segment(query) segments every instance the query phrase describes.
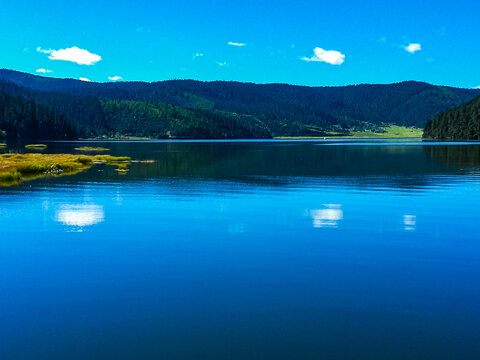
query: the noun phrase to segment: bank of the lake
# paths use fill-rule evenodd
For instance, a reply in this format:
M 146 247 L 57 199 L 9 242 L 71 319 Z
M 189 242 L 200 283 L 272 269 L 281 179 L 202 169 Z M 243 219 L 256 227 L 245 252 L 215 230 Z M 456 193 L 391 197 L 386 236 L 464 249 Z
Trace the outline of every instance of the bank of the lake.
M 0 154 L 0 186 L 9 186 L 18 184 L 24 181 L 42 177 L 68 175 L 72 175 L 89 168 L 95 164 L 103 163 L 109 165 L 117 165 L 120 170 L 125 170 L 126 166 L 130 161 L 130 157 L 118 157 L 107 155 L 95 155 L 95 156 L 67 154 L 49 154 L 29 153 L 25 154 L 15 153 L 9 153 L 5 154 Z

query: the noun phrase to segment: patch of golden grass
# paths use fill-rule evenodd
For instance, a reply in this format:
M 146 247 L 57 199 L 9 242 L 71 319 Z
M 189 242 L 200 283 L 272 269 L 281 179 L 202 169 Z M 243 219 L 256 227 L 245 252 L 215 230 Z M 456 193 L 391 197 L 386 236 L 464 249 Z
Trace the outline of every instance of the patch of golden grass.
M 47 145 L 43 144 L 29 144 L 24 147 L 27 149 L 33 149 L 37 150 L 46 149 L 47 147 Z
M 101 163 L 118 166 L 122 169 L 126 169 L 130 161 L 130 157 L 116 157 L 108 155 L 97 155 L 93 156 L 66 154 L 43 154 L 29 153 L 27 154 L 0 154 L 0 186 L 5 186 L 14 185 L 26 180 L 41 177 L 67 175 L 75 174 L 89 168 L 97 163 Z
M 0 143 L 0 147 L 6 147 L 7 145 L 8 144 L 2 143 Z
M 108 162 L 116 162 L 114 163 L 123 162 L 131 162 L 131 158 L 129 157 L 117 157 L 109 155 L 97 155 L 93 156 L 89 156 L 95 161 Z

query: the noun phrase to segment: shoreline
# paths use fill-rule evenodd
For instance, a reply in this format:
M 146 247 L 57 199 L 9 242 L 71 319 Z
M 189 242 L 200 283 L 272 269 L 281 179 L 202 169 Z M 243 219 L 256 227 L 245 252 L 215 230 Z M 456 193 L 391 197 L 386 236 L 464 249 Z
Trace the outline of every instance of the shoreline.
M 64 154 L 17 153 L 8 153 L 6 154 L 0 154 L 0 187 L 16 185 L 28 180 L 32 180 L 38 178 L 58 176 L 73 175 L 88 169 L 97 164 L 102 164 L 116 166 L 119 171 L 126 171 L 127 166 L 131 163 L 131 157 L 116 157 L 108 155 L 86 155 Z

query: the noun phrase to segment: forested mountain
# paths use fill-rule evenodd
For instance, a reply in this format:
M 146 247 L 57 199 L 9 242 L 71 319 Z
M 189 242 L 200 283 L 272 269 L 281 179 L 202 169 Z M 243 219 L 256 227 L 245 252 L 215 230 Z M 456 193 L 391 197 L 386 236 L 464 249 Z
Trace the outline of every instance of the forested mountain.
M 0 138 L 64 139 L 87 138 L 105 136 L 113 137 L 128 136 L 164 138 L 272 138 L 272 133 L 263 123 L 253 116 L 200 107 L 193 109 L 188 109 L 165 103 L 145 101 L 115 100 L 57 92 L 45 92 L 22 87 L 0 80 Z M 32 106 L 35 110 L 31 111 Z
M 10 83 L 0 82 L 0 137 L 42 139 L 76 139 L 80 135 L 79 131 L 73 123 L 62 113 L 50 107 L 38 104 L 33 100 L 17 95 L 19 89 L 14 85 Z
M 480 140 L 480 96 L 467 103 L 446 111 L 437 115 L 431 120 L 427 122 L 424 133 L 424 137 L 438 139 L 463 139 Z
M 281 84 L 258 84 L 220 81 L 208 82 L 189 80 L 174 80 L 150 83 L 140 82 L 93 83 L 69 79 L 60 79 L 44 77 L 8 70 L 0 70 L 0 79 L 16 84 L 15 94 L 66 116 L 76 130 L 79 137 L 113 136 L 122 135 L 162 138 L 264 138 L 275 136 L 322 136 L 330 132 L 346 134 L 351 130 L 377 129 L 381 126 L 390 124 L 421 127 L 436 114 L 463 103 L 480 94 L 478 90 L 443 87 L 417 82 L 406 82 L 388 85 L 363 85 L 340 87 L 310 87 Z

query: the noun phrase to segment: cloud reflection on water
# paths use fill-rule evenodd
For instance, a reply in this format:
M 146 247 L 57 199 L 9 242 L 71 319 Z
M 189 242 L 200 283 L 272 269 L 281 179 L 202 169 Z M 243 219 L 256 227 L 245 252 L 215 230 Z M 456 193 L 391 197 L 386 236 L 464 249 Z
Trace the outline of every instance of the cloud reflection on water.
M 408 231 L 412 231 L 416 229 L 416 215 L 405 215 L 403 216 L 404 230 Z
M 55 220 L 69 226 L 84 227 L 89 226 L 100 223 L 104 221 L 104 211 L 103 206 L 95 205 L 62 205 L 60 209 L 56 211 Z
M 310 210 L 309 214 L 313 221 L 313 226 L 316 228 L 323 228 L 327 227 L 332 228 L 337 228 L 340 222 L 343 218 L 343 211 L 340 204 L 323 204 L 324 208 L 320 209 Z

